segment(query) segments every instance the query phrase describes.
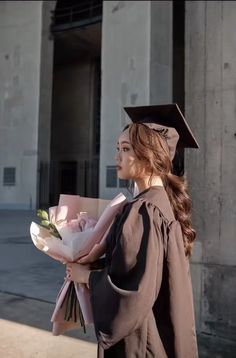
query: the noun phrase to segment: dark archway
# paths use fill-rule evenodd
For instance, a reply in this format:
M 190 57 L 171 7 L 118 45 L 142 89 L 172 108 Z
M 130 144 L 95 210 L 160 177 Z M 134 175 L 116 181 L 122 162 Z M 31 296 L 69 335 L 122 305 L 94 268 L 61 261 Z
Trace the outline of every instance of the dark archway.
M 101 32 L 102 10 L 102 1 L 58 1 L 55 10 L 52 14 L 52 21 L 51 30 L 54 41 L 53 91 L 52 100 L 51 143 L 50 193 L 50 205 L 56 205 L 60 194 L 76 194 L 84 196 L 94 197 L 98 196 L 100 133 L 100 99 L 101 73 L 100 69 L 101 55 Z

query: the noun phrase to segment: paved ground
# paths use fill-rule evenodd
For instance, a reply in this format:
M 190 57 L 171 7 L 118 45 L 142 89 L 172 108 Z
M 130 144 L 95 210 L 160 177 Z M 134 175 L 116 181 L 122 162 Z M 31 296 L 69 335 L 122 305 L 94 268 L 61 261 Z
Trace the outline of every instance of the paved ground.
M 89 327 L 85 335 L 82 330 L 71 331 L 69 334 L 57 337 L 52 336 L 50 319 L 53 311 L 56 296 L 64 280 L 65 270 L 64 266 L 45 255 L 34 247 L 29 234 L 29 229 L 31 221 L 39 222 L 36 213 L 31 211 L 14 211 L 0 210 L 0 358 L 52 358 L 56 357 L 71 358 L 77 357 L 90 358 L 96 357 L 96 341 L 93 326 Z
M 55 302 L 55 298 L 58 291 L 63 282 L 65 274 L 65 266 L 49 257 L 40 251 L 33 245 L 29 232 L 31 221 L 39 221 L 35 212 L 20 211 L 18 212 L 12 211 L 6 211 L 0 210 L 0 243 L 1 247 L 0 256 L 0 291 L 4 291 L 29 297 L 43 300 L 51 302 Z

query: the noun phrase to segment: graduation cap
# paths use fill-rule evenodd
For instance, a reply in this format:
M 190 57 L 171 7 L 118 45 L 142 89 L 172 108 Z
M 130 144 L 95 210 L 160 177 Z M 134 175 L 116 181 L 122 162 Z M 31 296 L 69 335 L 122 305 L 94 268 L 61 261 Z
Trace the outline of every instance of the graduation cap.
M 141 106 L 137 107 L 124 107 L 124 109 L 130 118 L 134 123 L 141 123 L 158 132 L 166 139 L 170 152 L 171 159 L 173 159 L 175 154 L 176 147 L 187 148 L 200 148 L 194 136 L 181 111 L 177 104 L 166 104 L 164 105 Z

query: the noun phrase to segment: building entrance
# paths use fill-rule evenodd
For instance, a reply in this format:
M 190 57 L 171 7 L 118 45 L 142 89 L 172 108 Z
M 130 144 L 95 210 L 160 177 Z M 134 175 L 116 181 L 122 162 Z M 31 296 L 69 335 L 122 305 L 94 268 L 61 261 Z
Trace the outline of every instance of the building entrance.
M 97 197 L 98 193 L 100 133 L 100 97 L 101 73 L 100 69 L 101 43 L 102 1 L 58 1 L 55 10 L 52 14 L 52 23 L 51 30 L 54 41 L 53 91 L 52 98 L 51 141 L 50 182 L 50 205 L 56 205 L 60 194 L 76 194 L 84 196 Z

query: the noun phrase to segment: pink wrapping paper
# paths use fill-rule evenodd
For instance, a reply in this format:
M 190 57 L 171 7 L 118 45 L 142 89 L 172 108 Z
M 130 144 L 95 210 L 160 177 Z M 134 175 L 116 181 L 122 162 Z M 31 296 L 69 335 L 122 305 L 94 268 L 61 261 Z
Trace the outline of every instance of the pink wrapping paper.
M 59 201 L 58 206 L 49 208 L 49 213 L 50 221 L 54 223 L 62 238 L 62 240 L 48 235 L 48 231 L 41 226 L 33 222 L 31 224 L 30 231 L 32 240 L 35 246 L 49 256 L 63 263 L 74 262 L 84 255 L 88 254 L 92 251 L 94 256 L 98 257 L 104 254 L 106 235 L 117 213 L 121 211 L 126 201 L 126 197 L 121 193 L 111 201 L 91 198 L 86 198 L 74 195 L 67 195 L 61 194 Z M 65 300 L 70 282 L 66 279 L 57 297 L 56 304 L 51 320 L 53 323 L 53 335 L 59 335 L 69 330 L 77 328 L 81 326 L 80 322 L 64 321 L 66 307 Z M 85 324 L 89 324 L 93 323 L 92 310 L 90 300 L 90 293 L 86 285 L 73 282 L 83 316 Z M 69 222 L 73 223 L 77 216 L 81 212 L 86 213 L 85 217 L 87 221 L 88 226 L 87 230 L 80 232 L 73 231 L 73 225 L 68 225 Z M 89 223 L 89 218 L 93 219 Z
M 123 194 L 120 194 L 110 201 L 98 199 L 84 198 L 73 195 L 60 195 L 58 207 L 49 208 L 50 219 L 53 221 L 62 237 L 62 241 L 52 236 L 47 236 L 47 230 L 34 223 L 31 224 L 30 232 L 31 234 L 32 240 L 37 248 L 55 259 L 58 255 L 58 260 L 66 262 L 73 262 L 77 260 L 82 256 L 88 254 L 93 247 L 101 241 L 111 225 L 116 214 L 121 210 L 127 200 Z M 80 212 L 87 212 L 89 216 L 98 221 L 94 228 L 81 232 L 72 232 L 68 226 L 68 221 L 76 218 L 76 215 Z
M 53 327 L 52 332 L 55 336 L 63 334 L 67 331 L 73 329 L 80 328 L 81 326 L 80 321 L 74 322 L 72 320 L 68 321 L 65 320 L 66 305 L 65 298 L 67 294 L 69 286 L 71 282 L 66 279 L 58 295 L 55 308 L 51 318 L 51 322 L 53 323 Z M 76 292 L 76 293 L 84 319 L 86 325 L 94 323 L 93 322 L 92 308 L 90 302 L 90 294 L 89 290 L 86 285 L 80 284 L 73 282 Z

